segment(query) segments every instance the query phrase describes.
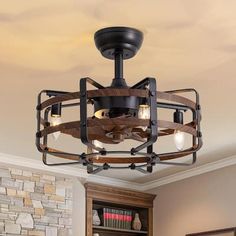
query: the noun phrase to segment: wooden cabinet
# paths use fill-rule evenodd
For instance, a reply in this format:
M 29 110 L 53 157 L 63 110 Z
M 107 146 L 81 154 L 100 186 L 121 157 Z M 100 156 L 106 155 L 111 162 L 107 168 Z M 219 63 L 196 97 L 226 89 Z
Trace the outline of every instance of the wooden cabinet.
M 99 236 L 107 236 L 111 235 L 116 236 L 153 236 L 153 200 L 155 199 L 156 195 L 149 194 L 135 191 L 107 186 L 100 185 L 92 183 L 86 183 L 85 186 L 86 190 L 87 206 L 87 216 L 86 214 L 87 222 L 87 236 L 93 236 L 93 233 L 99 233 Z M 105 207 L 116 209 L 132 210 L 132 214 L 139 213 L 140 219 L 142 223 L 142 227 L 141 231 L 122 229 L 100 226 L 93 226 L 92 219 L 92 209 L 101 209 Z

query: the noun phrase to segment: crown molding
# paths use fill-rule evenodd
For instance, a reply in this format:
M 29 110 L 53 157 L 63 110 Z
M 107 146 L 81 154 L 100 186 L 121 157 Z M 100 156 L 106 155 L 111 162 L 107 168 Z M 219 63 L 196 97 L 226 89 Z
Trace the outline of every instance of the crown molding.
M 66 166 L 56 166 L 52 167 L 44 165 L 41 161 L 27 158 L 8 154 L 0 153 L 0 166 L 21 168 L 24 169 L 32 169 L 36 171 L 51 173 L 58 175 L 62 175 L 74 178 L 79 178 L 83 182 L 91 182 L 95 183 L 108 185 L 136 190 L 141 191 L 147 191 L 168 184 L 188 178 L 209 172 L 229 166 L 236 164 L 236 155 L 231 156 L 227 158 L 196 167 L 171 175 L 152 181 L 144 183 L 140 183 L 121 180 L 113 178 L 96 175 L 89 175 L 85 169 Z
M 160 187 L 161 186 L 168 184 L 186 179 L 192 177 L 206 173 L 220 169 L 226 167 L 234 165 L 236 165 L 236 155 L 234 155 L 227 158 L 222 159 L 217 161 L 208 163 L 200 166 L 194 167 L 190 169 L 176 173 L 176 174 L 171 175 L 152 181 L 142 184 L 142 190 L 145 191 Z
M 32 169 L 39 172 L 45 172 L 54 174 L 58 176 L 65 176 L 73 178 L 78 178 L 82 182 L 90 182 L 102 184 L 107 185 L 114 185 L 118 187 L 127 188 L 131 189 L 138 190 L 140 185 L 135 183 L 118 179 L 96 175 L 92 175 L 88 174 L 86 170 L 81 168 L 77 168 L 69 166 L 47 166 L 42 163 L 42 161 L 14 155 L 4 153 L 0 153 L 0 167 L 2 166 L 7 168 L 8 167 L 12 167 L 26 169 Z
M 56 175 L 61 175 L 72 176 L 82 178 L 87 178 L 88 175 L 86 171 L 83 169 L 72 168 L 67 166 L 47 166 L 42 163 L 42 161 L 19 156 L 12 155 L 3 153 L 0 153 L 0 164 L 1 166 L 12 167 L 20 167 L 24 169 L 32 169 L 36 171 L 41 171 L 50 173 L 54 173 Z

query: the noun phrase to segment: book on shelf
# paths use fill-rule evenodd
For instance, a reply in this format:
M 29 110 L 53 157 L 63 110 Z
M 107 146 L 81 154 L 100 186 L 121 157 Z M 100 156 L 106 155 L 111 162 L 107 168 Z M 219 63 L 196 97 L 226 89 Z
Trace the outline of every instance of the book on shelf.
M 121 229 L 123 228 L 123 223 L 124 219 L 123 214 L 123 210 L 118 210 L 118 220 L 119 218 L 118 224 L 118 228 L 122 228 Z
M 113 212 L 114 210 L 114 222 L 113 227 L 115 228 L 119 228 L 118 224 L 119 226 L 119 223 L 118 210 L 114 209 Z
M 100 209 L 99 212 L 100 217 L 102 220 L 102 225 L 105 227 L 117 228 L 122 229 L 131 229 L 132 217 L 132 211 L 130 210 L 125 210 L 110 208 L 105 207 L 105 208 Z
M 113 209 L 108 208 L 109 215 L 108 216 L 108 227 L 112 227 L 112 226 L 114 223 L 114 216 Z
M 102 214 L 100 214 L 102 217 L 102 225 L 105 227 L 107 227 L 107 218 L 106 220 L 107 216 L 106 208 L 103 208 L 103 210 Z
M 116 215 L 117 217 L 116 210 L 115 209 L 111 209 L 112 213 L 111 217 L 112 219 L 112 223 L 110 227 L 116 228 L 117 222 L 117 220 Z
M 101 217 L 102 219 L 102 223 L 104 227 L 109 227 L 110 221 L 109 223 L 110 219 L 110 213 L 108 208 L 104 208 L 103 207 L 102 212 L 100 212 Z
M 129 229 L 131 229 L 132 221 L 132 211 L 129 211 L 128 214 L 128 225 Z
M 127 213 L 125 210 L 123 213 L 123 229 L 127 229 Z

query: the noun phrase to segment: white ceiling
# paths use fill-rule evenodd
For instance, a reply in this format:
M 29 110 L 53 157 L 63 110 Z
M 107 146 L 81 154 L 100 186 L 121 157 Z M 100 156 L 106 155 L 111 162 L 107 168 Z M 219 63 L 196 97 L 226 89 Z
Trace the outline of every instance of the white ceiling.
M 0 73 L 1 77 L 0 96 L 1 109 L 0 124 L 0 152 L 37 159 L 41 158 L 34 145 L 36 121 L 35 116 L 36 97 L 39 91 L 46 88 L 73 91 L 77 90 L 79 77 L 89 76 L 101 83 L 109 85 L 113 75 L 113 67 L 112 62 L 101 57 L 94 45 L 93 38 L 94 32 L 103 27 L 121 25 L 135 27 L 143 31 L 145 36 L 143 46 L 135 58 L 125 63 L 125 77 L 128 83 L 132 84 L 147 76 L 157 77 L 159 90 L 193 87 L 197 89 L 201 96 L 202 112 L 203 116 L 202 127 L 204 142 L 204 146 L 199 153 L 198 165 L 230 156 L 236 154 L 236 111 L 235 107 L 236 95 L 236 0 L 228 0 L 124 0 L 79 0 L 44 0 L 38 1 L 20 0 L 1 1 L 0 10 Z M 183 170 L 187 168 L 158 168 L 154 175 L 144 176 L 139 173 L 126 171 L 118 172 L 107 172 L 103 175 L 134 181 L 143 182 Z M 67 147 L 80 150 L 81 146 L 75 142 L 72 148 L 72 143 L 67 141 Z

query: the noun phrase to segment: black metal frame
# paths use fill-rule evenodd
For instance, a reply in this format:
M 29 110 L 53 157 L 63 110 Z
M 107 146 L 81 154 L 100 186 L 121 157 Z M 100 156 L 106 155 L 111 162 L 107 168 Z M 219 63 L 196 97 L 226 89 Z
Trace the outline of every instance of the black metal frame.
M 41 97 L 43 93 L 49 96 L 59 96 L 68 92 L 44 90 L 38 95 L 37 118 L 37 124 L 36 145 L 39 151 L 43 153 L 43 164 L 51 166 L 81 164 L 88 167 L 87 168 L 88 173 L 97 173 L 102 170 L 111 169 L 128 169 L 137 170 L 143 173 L 151 173 L 154 165 L 159 164 L 171 165 L 186 166 L 193 165 L 196 161 L 196 152 L 201 147 L 202 143 L 200 128 L 200 121 L 201 117 L 200 113 L 199 96 L 195 89 L 185 89 L 166 91 L 166 93 L 173 93 L 194 92 L 196 97 L 196 111 L 190 107 L 178 104 L 164 103 L 157 101 L 156 88 L 156 80 L 153 78 L 147 78 L 134 85 L 132 89 L 143 89 L 147 86 L 149 86 L 149 102 L 151 114 L 150 115 L 150 122 L 149 126 L 150 130 L 150 136 L 146 142 L 128 151 L 107 151 L 106 149 L 97 147 L 88 139 L 87 122 L 87 104 L 89 103 L 87 95 L 87 83 L 88 83 L 99 89 L 103 89 L 104 87 L 90 78 L 82 78 L 80 81 L 80 102 L 68 104 L 61 104 L 62 108 L 74 106 L 80 106 L 81 113 L 80 111 L 81 131 L 81 140 L 84 144 L 93 149 L 99 151 L 100 155 L 104 156 L 109 154 L 112 155 L 118 154 L 133 155 L 140 155 L 150 158 L 147 163 L 137 165 L 133 164 L 126 166 L 118 167 L 120 166 L 111 166 L 106 163 L 102 165 L 95 164 L 88 161 L 88 158 L 98 154 L 98 153 L 80 154 L 50 151 L 46 148 L 42 149 L 40 145 L 41 133 L 40 129 L 41 115 Z M 191 163 L 181 163 L 169 161 L 160 161 L 160 157 L 163 155 L 169 155 L 178 154 L 179 152 L 156 154 L 153 150 L 153 143 L 155 143 L 158 135 L 157 118 L 157 108 L 172 109 L 176 109 L 184 111 L 191 110 L 193 114 L 193 120 L 197 119 L 197 137 L 193 136 L 193 145 L 197 145 L 198 147 L 192 155 L 192 159 Z M 63 156 L 63 154 L 77 157 L 78 161 L 63 162 L 57 163 L 48 163 L 47 158 L 47 153 L 56 156 Z M 44 128 L 48 127 L 50 124 L 48 120 L 48 115 L 51 109 L 50 107 L 47 107 L 44 112 L 44 117 L 45 123 L 43 124 Z M 43 137 L 43 145 L 47 146 L 47 135 Z M 147 152 L 140 152 L 146 147 Z
M 190 166 L 196 163 L 197 157 L 197 151 L 201 148 L 202 144 L 202 134 L 200 130 L 201 113 L 200 112 L 201 108 L 200 105 L 199 96 L 198 92 L 194 89 L 192 88 L 188 88 L 190 89 L 181 89 L 177 90 L 165 91 L 167 93 L 178 93 L 191 92 L 195 93 L 195 99 L 196 107 L 196 111 L 191 108 L 186 106 L 186 108 L 192 111 L 192 116 L 193 120 L 197 119 L 197 137 L 193 136 L 192 137 L 192 142 L 193 146 L 197 144 L 198 147 L 194 153 L 193 151 L 192 157 L 192 161 L 189 163 L 181 163 L 169 161 L 161 161 L 157 163 L 160 164 L 168 165 L 183 166 Z M 165 108 L 173 109 L 173 107 L 170 108 L 168 107 Z M 177 109 L 181 110 L 181 106 Z M 175 152 L 176 155 L 179 152 Z M 172 151 L 171 155 L 174 154 Z M 160 157 L 161 155 L 159 154 L 158 156 Z
M 38 150 L 42 153 L 42 160 L 45 165 L 50 166 L 70 165 L 78 164 L 82 164 L 84 163 L 82 159 L 81 160 L 81 155 L 72 153 L 54 152 L 49 151 L 47 147 L 48 140 L 48 136 L 43 136 L 43 145 L 47 146 L 46 147 L 45 149 L 42 149 L 40 144 L 41 134 L 40 125 L 41 127 L 41 107 L 42 95 L 44 94 L 50 97 L 51 96 L 57 96 L 66 94 L 68 92 L 52 90 L 43 90 L 38 95 L 36 111 L 37 109 L 37 125 L 36 142 L 36 146 Z M 60 155 L 64 154 L 78 157 L 78 161 L 68 162 L 52 163 L 48 163 L 47 160 L 47 154 L 54 155 Z M 51 111 L 51 107 L 47 107 L 44 112 L 44 120 L 45 122 L 43 124 L 44 128 L 45 128 L 51 125 L 48 119 L 49 112 Z M 69 105 L 67 104 L 68 105 L 61 104 L 62 108 L 79 105 L 81 103 L 73 103 Z
M 150 131 L 150 136 L 148 140 L 144 143 L 137 147 L 131 149 L 132 155 L 141 150 L 148 147 L 154 143 L 156 142 L 158 135 L 157 129 L 158 131 L 157 122 L 157 110 L 156 99 L 157 101 L 156 94 L 156 80 L 153 78 L 146 78 L 135 85 L 131 87 L 138 89 L 145 88 L 145 86 L 149 85 L 149 91 L 150 99 L 149 103 L 150 107 L 150 122 L 149 126 L 151 133 Z
M 93 80 L 86 78 L 82 78 L 80 81 L 80 110 L 84 112 L 80 112 L 81 128 L 81 140 L 84 144 L 93 149 L 98 150 L 101 155 L 114 154 L 125 154 L 134 155 L 138 154 L 147 156 L 147 153 L 139 152 L 143 149 L 146 148 L 154 143 L 157 139 L 157 117 L 156 94 L 156 80 L 153 78 L 147 78 L 142 81 L 138 84 L 133 86 L 132 88 L 140 88 L 149 85 L 150 97 L 150 108 L 151 112 L 150 121 L 150 129 L 151 131 L 149 139 L 144 143 L 135 148 L 133 148 L 129 151 L 108 151 L 104 148 L 100 148 L 96 146 L 88 139 L 87 124 L 87 85 L 86 87 L 87 82 L 94 85 Z M 111 166 L 106 163 L 102 166 L 90 163 L 86 163 L 88 172 L 91 173 L 96 173 L 104 169 L 114 168 L 115 169 L 122 169 L 125 167 L 117 167 Z M 142 172 L 147 172 L 141 168 L 148 166 L 148 164 L 144 164 L 136 166 L 131 164 L 128 168 L 132 169 L 136 169 Z M 97 155 L 97 153 L 92 153 L 88 154 L 82 154 L 84 159 L 87 157 Z M 153 153 L 148 156 L 153 157 Z M 94 87 L 100 88 L 101 85 Z M 151 158 L 150 157 L 150 162 L 153 162 Z M 95 168 L 95 170 L 92 169 Z
M 63 91 L 44 90 L 38 95 L 37 116 L 37 122 L 36 145 L 39 151 L 43 153 L 43 163 L 50 166 L 61 165 L 65 165 L 82 164 L 87 167 L 88 173 L 97 173 L 102 170 L 113 169 L 121 169 L 128 168 L 137 170 L 143 173 L 151 173 L 155 164 L 180 165 L 185 166 L 190 165 L 196 162 L 196 153 L 202 145 L 200 126 L 201 117 L 200 112 L 199 96 L 195 89 L 184 89 L 168 91 L 164 92 L 171 94 L 190 92 L 194 92 L 196 100 L 196 107 L 193 108 L 193 102 L 182 99 L 182 104 L 174 103 L 165 103 L 157 101 L 158 94 L 156 86 L 156 79 L 148 77 L 134 85 L 129 89 L 137 89 L 149 91 L 148 95 L 143 96 L 139 96 L 139 93 L 132 93 L 136 96 L 129 96 L 128 92 L 126 96 L 116 95 L 90 97 L 88 95 L 87 84 L 94 86 L 97 90 L 106 88 L 90 78 L 87 77 L 80 80 L 80 86 L 79 97 Z M 88 119 L 87 104 L 94 103 L 95 113 L 105 110 L 109 110 L 109 118 L 116 118 L 124 115 L 131 116 L 136 118 L 138 107 L 144 103 L 150 105 L 150 119 L 148 129 L 150 132 L 147 140 L 143 143 L 126 151 L 111 151 L 95 146 L 89 138 L 88 131 Z M 114 166 L 104 162 L 100 165 L 92 162 L 90 157 L 98 156 L 98 152 L 76 154 L 58 151 L 48 147 L 48 134 L 54 132 L 59 131 L 65 123 L 50 131 L 40 130 L 42 124 L 45 130 L 50 124 L 48 117 L 50 110 L 53 114 L 61 116 L 61 109 L 74 106 L 80 107 L 80 138 L 83 143 L 92 150 L 98 151 L 101 156 L 120 154 L 128 155 L 133 157 L 127 160 L 135 162 L 125 166 Z M 143 34 L 138 30 L 126 27 L 109 27 L 95 32 L 95 44 L 104 57 L 114 60 L 114 78 L 110 88 L 121 89 L 127 89 L 128 87 L 123 77 L 123 60 L 132 58 L 140 48 L 143 40 Z M 192 134 L 192 141 L 193 147 L 184 150 L 180 152 L 174 152 L 157 154 L 153 150 L 153 145 L 156 141 L 158 137 L 158 128 L 157 109 L 172 109 L 184 111 L 191 110 L 193 119 L 194 125 L 189 124 L 192 130 L 186 129 L 186 125 L 182 125 L 186 132 Z M 164 160 L 179 157 L 193 153 L 191 163 L 181 163 L 170 161 L 162 161 Z M 47 154 L 72 160 L 70 162 L 48 163 Z M 144 162 L 140 163 L 134 161 L 136 155 L 147 157 Z M 53 98 L 42 105 L 41 103 L 43 94 Z M 79 102 L 70 102 L 75 98 L 81 99 Z M 44 111 L 43 118 L 41 118 L 42 109 Z M 179 127 L 174 120 L 175 125 L 171 127 Z M 181 96 L 176 100 L 181 102 Z M 71 101 L 68 103 L 64 104 L 65 101 Z M 42 137 L 42 146 L 40 142 Z M 166 132 L 168 136 L 168 128 Z M 196 130 L 193 130 L 196 126 Z
M 90 141 L 88 137 L 87 124 L 87 99 L 88 101 L 87 92 L 87 83 L 88 83 L 94 86 L 99 89 L 99 88 L 103 88 L 103 86 L 97 83 L 93 80 L 89 78 L 82 78 L 80 81 L 80 111 L 83 111 L 79 113 L 81 114 L 80 115 L 81 127 L 80 125 L 81 139 L 82 143 L 93 149 L 94 149 L 100 152 L 101 151 L 105 151 L 105 149 L 100 148 L 96 146 Z

